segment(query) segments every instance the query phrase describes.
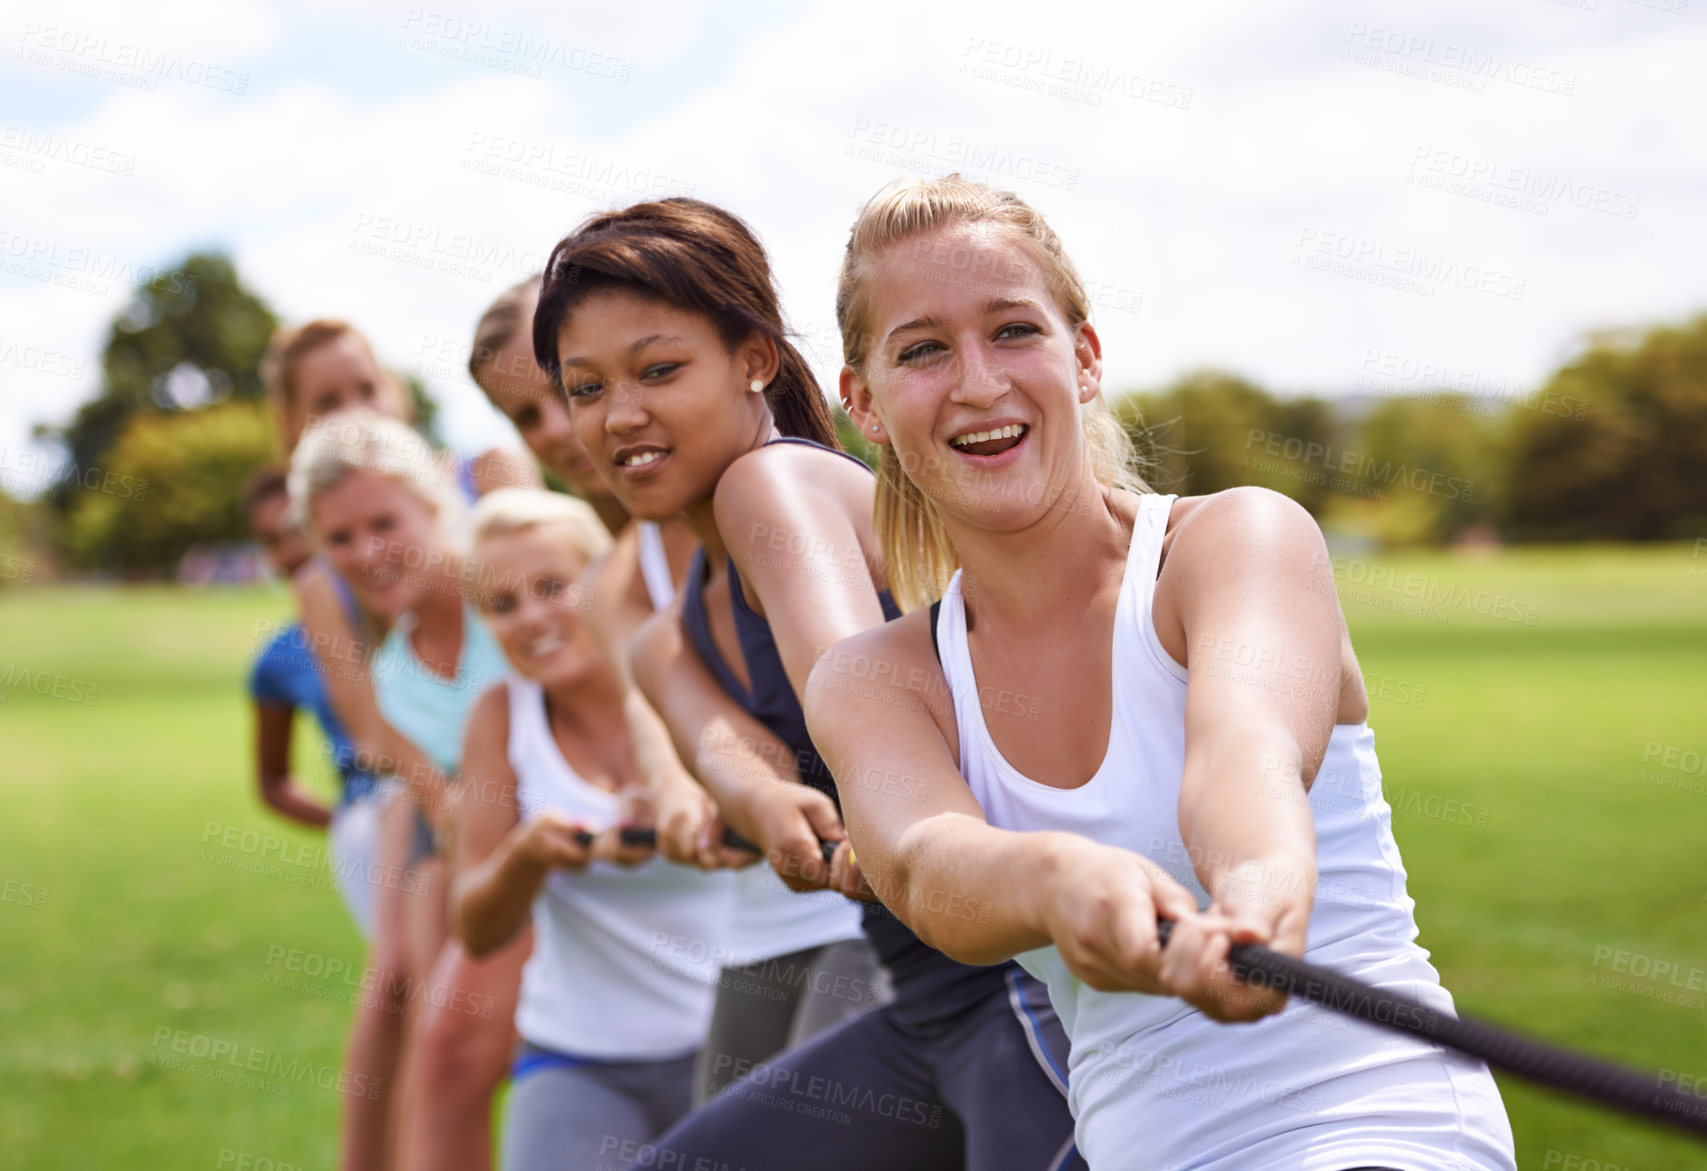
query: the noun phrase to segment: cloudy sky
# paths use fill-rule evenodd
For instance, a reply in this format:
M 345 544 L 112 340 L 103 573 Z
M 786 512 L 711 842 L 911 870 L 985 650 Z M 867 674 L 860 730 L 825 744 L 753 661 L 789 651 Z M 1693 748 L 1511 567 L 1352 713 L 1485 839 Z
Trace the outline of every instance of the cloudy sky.
M 958 170 L 1011 187 L 1050 217 L 1091 286 L 1112 390 L 1155 386 L 1196 367 L 1220 366 L 1287 393 L 1417 392 L 1442 384 L 1507 395 L 1533 386 L 1596 330 L 1680 319 L 1707 309 L 1707 0 L 1569 0 L 1136 4 L 739 3 L 308 0 L 165 0 L 155 3 L 20 0 L 0 21 L 0 484 L 27 492 L 31 425 L 61 422 L 98 386 L 98 350 L 133 281 L 197 248 L 220 247 L 284 319 L 343 315 L 368 332 L 390 365 L 419 371 L 443 405 L 446 435 L 464 450 L 515 440 L 460 371 L 473 323 L 493 295 L 536 269 L 553 243 L 589 212 L 659 194 L 693 193 L 743 214 L 769 244 L 793 323 L 826 377 L 838 366 L 831 301 L 840 248 L 858 205 L 890 177 Z

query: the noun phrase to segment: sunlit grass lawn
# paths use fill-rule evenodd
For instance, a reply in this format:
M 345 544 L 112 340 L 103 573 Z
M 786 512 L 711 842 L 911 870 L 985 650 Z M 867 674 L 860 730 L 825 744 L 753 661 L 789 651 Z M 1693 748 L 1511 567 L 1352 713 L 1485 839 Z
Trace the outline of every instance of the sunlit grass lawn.
M 220 1168 L 244 1155 L 307 1168 L 333 1166 L 339 1094 L 316 1084 L 339 1065 L 349 1005 L 267 982 L 280 947 L 359 964 L 360 944 L 323 872 L 299 860 L 318 840 L 263 813 L 252 795 L 243 677 L 262 623 L 285 613 L 282 592 L 143 589 L 0 594 L 0 679 L 27 669 L 43 696 L 11 677 L 0 713 L 0 1165 L 22 1168 Z M 1631 1062 L 1707 1075 L 1707 993 L 1614 971 L 1608 955 L 1621 950 L 1701 976 L 1707 965 L 1707 775 L 1654 781 L 1664 750 L 1707 751 L 1707 554 L 1679 548 L 1523 550 L 1477 559 L 1435 554 L 1339 563 L 1358 655 L 1377 692 L 1371 714 L 1424 942 L 1465 1010 Z M 1560 1167 L 1568 1154 L 1644 1171 L 1707 1166 L 1707 1149 L 1504 1080 L 1523 1168 Z M 220 848 L 226 825 L 290 843 L 263 853 Z M 264 1089 L 215 1080 L 255 1064 Z M 209 859 L 270 862 L 267 874 L 234 869 Z

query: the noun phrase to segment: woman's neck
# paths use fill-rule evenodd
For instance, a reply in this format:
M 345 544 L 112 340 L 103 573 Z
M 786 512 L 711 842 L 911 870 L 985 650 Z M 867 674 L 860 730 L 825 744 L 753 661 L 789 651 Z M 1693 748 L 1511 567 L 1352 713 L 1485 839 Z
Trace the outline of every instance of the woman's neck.
M 1131 526 L 1113 509 L 1114 490 L 1101 486 L 1087 470 L 1076 491 L 1063 494 L 1036 523 L 1020 531 L 996 532 L 948 519 L 946 526 L 963 571 L 962 594 L 969 604 L 1001 625 L 1034 624 L 1044 598 L 1050 611 L 1057 613 L 1082 613 L 1108 586 L 1104 572 L 1087 572 L 1087 567 L 1113 572 L 1117 582 L 1131 541 Z
M 598 742 L 612 736 L 626 736 L 626 724 L 623 717 L 623 693 L 617 680 L 608 671 L 600 670 L 586 673 L 566 684 L 543 688 L 549 721 L 555 726 L 568 729 L 576 736 L 589 742 Z
M 685 521 L 698 540 L 705 554 L 707 563 L 715 570 L 723 565 L 727 556 L 727 550 L 716 522 L 713 496 L 692 505 L 682 514 Z
M 612 536 L 616 535 L 630 522 L 630 515 L 614 495 L 607 494 L 591 498 L 589 502 L 595 513 Z
M 718 528 L 715 515 L 715 499 L 716 483 L 703 499 L 688 506 L 682 515 L 688 526 L 694 533 L 704 550 L 708 564 L 716 573 L 727 559 L 727 547 Z M 753 442 L 736 458 L 762 448 L 772 441 L 782 437 L 775 427 L 773 417 L 766 411 L 762 426 L 756 431 Z
M 414 619 L 414 632 L 417 637 L 433 640 L 459 636 L 462 619 L 463 600 L 457 579 L 437 573 L 424 584 L 421 594 L 411 609 Z

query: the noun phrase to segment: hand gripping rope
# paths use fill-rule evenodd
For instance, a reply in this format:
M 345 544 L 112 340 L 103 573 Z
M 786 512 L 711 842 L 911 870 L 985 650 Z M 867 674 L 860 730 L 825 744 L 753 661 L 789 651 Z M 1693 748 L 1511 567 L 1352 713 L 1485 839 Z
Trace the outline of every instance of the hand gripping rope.
M 1384 990 L 1256 944 L 1237 944 L 1229 950 L 1229 962 L 1235 975 L 1253 986 L 1272 989 L 1391 1030 L 1412 1035 L 1484 1060 L 1490 1067 L 1639 1116 L 1659 1120 L 1695 1134 L 1707 1136 L 1707 1098 L 1697 1098 L 1672 1085 L 1677 1075 L 1645 1073 L 1530 1039 L 1475 1019 L 1451 1016 L 1401 994 Z M 1174 923 L 1158 918 L 1160 944 L 1165 947 Z
M 1449 1015 L 1402 994 L 1384 990 L 1256 944 L 1234 944 L 1229 950 L 1229 963 L 1235 975 L 1253 986 L 1275 990 L 1319 1005 L 1330 1010 L 1476 1057 L 1495 1069 L 1641 1117 L 1657 1120 L 1697 1135 L 1707 1136 L 1707 1098 L 1687 1094 L 1675 1085 L 1676 1075 L 1642 1072 L 1528 1038 L 1476 1019 Z M 655 830 L 629 827 L 619 831 L 625 845 L 655 845 Z M 761 852 L 731 831 L 724 838 L 725 846 Z M 1165 948 L 1173 926 L 1172 920 L 1158 918 L 1159 944 Z M 822 855 L 828 864 L 839 843 L 821 842 Z M 578 835 L 583 844 L 591 844 L 592 833 Z

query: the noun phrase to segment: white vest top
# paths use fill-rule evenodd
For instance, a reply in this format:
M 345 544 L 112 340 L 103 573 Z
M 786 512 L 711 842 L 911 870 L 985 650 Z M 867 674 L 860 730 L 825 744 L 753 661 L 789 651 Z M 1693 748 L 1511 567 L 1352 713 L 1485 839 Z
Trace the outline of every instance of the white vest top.
M 667 553 L 658 524 L 650 521 L 639 521 L 637 531 L 637 547 L 639 568 L 655 611 L 660 611 L 666 608 L 674 598 L 676 592 L 669 565 Z
M 1513 1139 L 1498 1091 L 1485 1065 L 1294 1000 L 1282 1012 L 1254 1024 L 1220 1025 L 1177 998 L 1094 991 L 1072 975 L 1053 945 L 1015 957 L 1045 984 L 1071 1041 L 1069 1095 L 1080 1149 L 1094 1171 L 1140 1166 L 1153 1171 L 1330 1171 L 1386 1164 L 1412 1171 L 1514 1171 Z M 1113 646 L 1113 716 L 1106 757 L 1090 781 L 1073 790 L 1056 789 L 1024 777 L 1003 758 L 987 730 L 969 651 L 959 572 L 942 600 L 937 630 L 942 666 L 954 697 L 962 772 L 991 825 L 1007 829 L 1068 831 L 1150 857 L 1208 906 L 1178 827 L 1188 673 L 1160 646 L 1150 610 L 1173 496 L 1142 496 L 1116 610 Z M 1318 881 L 1307 934 L 1307 959 L 1375 985 L 1403 991 L 1447 1012 L 1453 1004 L 1420 946 L 1368 726 L 1337 724 L 1308 799 L 1316 824 Z
M 860 906 L 829 890 L 799 894 L 788 889 L 767 862 L 760 862 L 735 872 L 737 895 L 728 953 L 722 961 L 731 967 L 753 963 L 825 944 L 862 937 Z M 658 524 L 641 521 L 638 530 L 638 564 L 655 610 L 662 610 L 672 602 L 676 591 Z
M 574 1056 L 611 1061 L 662 1060 L 684 1056 L 701 1047 L 707 1032 L 733 904 L 734 884 L 728 873 L 706 873 L 657 858 L 630 870 L 596 861 L 581 873 L 553 871 L 533 903 L 534 947 L 522 976 L 515 1026 L 522 1037 L 537 1046 Z M 507 756 L 517 776 L 519 813 L 524 819 L 549 807 L 597 831 L 612 824 L 619 808 L 616 796 L 586 781 L 566 762 L 549 730 L 543 694 L 537 683 L 513 676 L 507 679 L 510 725 Z

